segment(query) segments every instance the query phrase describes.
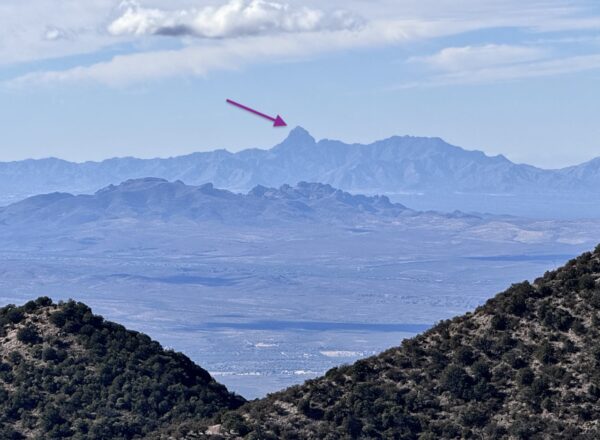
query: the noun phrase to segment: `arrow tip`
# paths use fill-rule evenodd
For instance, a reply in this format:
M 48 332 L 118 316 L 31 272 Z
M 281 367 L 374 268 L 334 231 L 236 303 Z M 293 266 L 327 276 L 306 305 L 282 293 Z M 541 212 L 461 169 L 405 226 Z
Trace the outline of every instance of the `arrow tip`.
M 287 126 L 286 122 L 278 115 L 277 116 L 274 122 L 274 127 L 283 127 Z

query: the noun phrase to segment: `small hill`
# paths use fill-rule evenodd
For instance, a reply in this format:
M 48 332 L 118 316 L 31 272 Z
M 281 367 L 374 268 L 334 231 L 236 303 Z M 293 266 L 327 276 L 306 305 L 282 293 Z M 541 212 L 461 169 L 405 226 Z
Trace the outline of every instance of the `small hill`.
M 19 308 L 11 305 L 0 309 L 0 439 L 20 439 L 25 438 L 44 439 L 126 439 L 139 438 L 165 424 L 184 421 L 192 417 L 210 417 L 224 409 L 232 409 L 242 405 L 242 398 L 228 392 L 225 387 L 215 382 L 209 374 L 182 354 L 166 350 L 146 335 L 126 330 L 123 326 L 103 320 L 82 303 L 70 302 L 55 304 L 48 298 L 40 298 Z
M 196 426 L 190 423 L 175 426 L 162 438 L 324 439 L 404 439 L 408 440 L 461 439 L 600 439 L 600 245 L 593 253 L 586 253 L 557 270 L 547 273 L 532 284 L 526 282 L 514 285 L 471 313 L 440 323 L 425 333 L 379 355 L 328 371 L 325 376 L 247 404 L 238 410 L 221 415 L 207 431 L 206 422 Z

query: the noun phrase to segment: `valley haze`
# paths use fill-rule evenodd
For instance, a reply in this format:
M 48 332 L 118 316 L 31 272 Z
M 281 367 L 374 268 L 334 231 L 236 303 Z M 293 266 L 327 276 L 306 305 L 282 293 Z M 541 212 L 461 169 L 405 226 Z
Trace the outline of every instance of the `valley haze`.
M 40 295 L 84 301 L 104 316 L 150 335 L 170 347 L 183 351 L 231 389 L 251 399 L 316 376 L 335 366 L 380 352 L 446 318 L 476 307 L 513 280 L 528 279 L 593 246 L 600 235 L 600 220 L 542 220 L 502 215 L 417 210 L 386 197 L 352 194 L 327 184 L 306 182 L 276 187 L 257 186 L 244 193 L 230 192 L 212 184 L 194 185 L 154 177 L 128 180 L 88 194 L 51 193 L 34 196 L 0 209 L 1 303 L 20 303 Z

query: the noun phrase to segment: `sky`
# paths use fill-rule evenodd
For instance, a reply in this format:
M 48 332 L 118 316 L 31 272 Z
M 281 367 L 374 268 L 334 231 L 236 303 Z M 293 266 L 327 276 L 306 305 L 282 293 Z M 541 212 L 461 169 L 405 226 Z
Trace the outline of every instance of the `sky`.
M 434 136 L 467 149 L 479 149 L 491 155 L 503 154 L 513 161 L 553 169 L 584 162 L 600 155 L 600 3 L 596 0 L 331 0 L 327 2 L 303 0 L 1 0 L 0 11 L 0 162 L 53 156 L 75 161 L 96 160 L 123 156 L 166 157 L 221 148 L 236 151 L 249 147 L 268 148 L 280 142 L 294 126 L 303 126 L 316 137 L 366 143 L 394 135 Z M 229 98 L 273 116 L 281 115 L 290 126 L 282 129 L 225 103 Z

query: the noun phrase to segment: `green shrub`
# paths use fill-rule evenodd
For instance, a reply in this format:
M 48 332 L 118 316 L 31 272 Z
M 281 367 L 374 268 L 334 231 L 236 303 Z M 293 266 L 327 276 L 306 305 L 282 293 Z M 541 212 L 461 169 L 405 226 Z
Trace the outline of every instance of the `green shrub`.
M 28 344 L 36 344 L 41 342 L 41 338 L 36 328 L 31 325 L 27 325 L 17 331 L 17 339 L 22 342 Z
M 5 313 L 5 317 L 9 320 L 8 321 L 14 324 L 20 323 L 23 319 L 24 318 L 24 314 L 22 310 L 17 308 L 12 307 L 8 309 L 9 310 Z
M 535 378 L 535 376 L 533 372 L 530 368 L 524 368 L 517 373 L 517 383 L 520 385 L 527 386 L 531 385 Z
M 452 364 L 444 370 L 440 379 L 440 383 L 441 387 L 456 397 L 463 399 L 469 399 L 472 394 L 473 379 L 467 374 L 465 370 L 457 365 Z

